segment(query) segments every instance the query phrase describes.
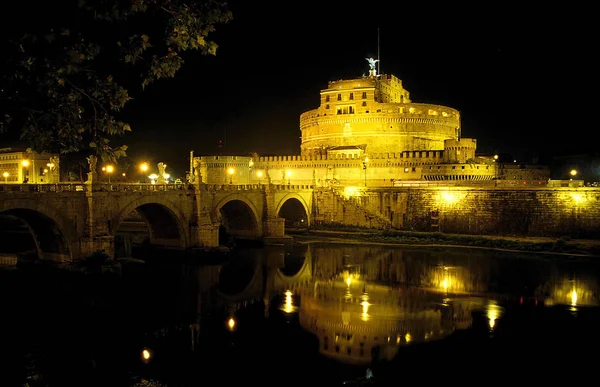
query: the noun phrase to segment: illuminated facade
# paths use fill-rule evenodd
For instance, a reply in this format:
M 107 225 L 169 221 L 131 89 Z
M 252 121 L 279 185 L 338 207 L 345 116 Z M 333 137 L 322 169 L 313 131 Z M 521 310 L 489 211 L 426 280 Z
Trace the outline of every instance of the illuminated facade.
M 43 183 L 54 183 L 59 182 L 59 160 L 58 155 L 47 153 L 39 153 L 33 152 L 29 149 L 3 148 L 0 151 L 0 175 L 3 183 L 13 184 L 30 183 L 34 184 Z
M 299 312 L 300 324 L 319 338 L 319 350 L 324 355 L 344 363 L 359 364 L 369 364 L 375 360 L 390 360 L 395 357 L 400 346 L 441 339 L 451 334 L 457 329 L 466 329 L 472 325 L 472 309 L 479 305 L 457 299 L 447 304 L 442 304 L 440 293 L 423 291 L 423 289 L 393 289 L 386 286 L 339 280 L 321 283 L 314 287 L 314 292 L 302 294 L 302 305 Z
M 454 140 L 452 147 L 460 147 L 460 116 L 457 110 L 443 106 L 415 103 L 411 102 L 408 91 L 402 86 L 402 81 L 393 75 L 379 75 L 348 80 L 330 81 L 327 89 L 321 91 L 319 108 L 301 114 L 300 127 L 302 133 L 301 156 L 319 156 L 339 154 L 349 154 L 355 157 L 361 157 L 365 154 L 388 153 L 398 153 L 404 151 L 439 151 L 444 149 L 445 140 Z M 468 147 L 463 157 L 474 158 L 474 148 Z
M 371 69 L 369 76 L 345 80 L 330 81 L 326 89 L 321 90 L 319 107 L 301 114 L 299 123 L 301 135 L 300 155 L 262 157 L 256 154 L 252 156 L 214 156 L 196 157 L 193 162 L 196 178 L 207 184 L 263 184 L 269 181 L 274 184 L 307 185 L 322 187 L 341 185 L 347 186 L 392 187 L 409 182 L 432 181 L 449 181 L 455 184 L 463 182 L 489 181 L 503 179 L 547 182 L 551 172 L 546 168 L 518 165 L 510 170 L 499 166 L 494 158 L 476 156 L 477 139 L 461 137 L 460 113 L 451 107 L 413 102 L 399 78 L 389 74 L 377 75 L 375 70 Z

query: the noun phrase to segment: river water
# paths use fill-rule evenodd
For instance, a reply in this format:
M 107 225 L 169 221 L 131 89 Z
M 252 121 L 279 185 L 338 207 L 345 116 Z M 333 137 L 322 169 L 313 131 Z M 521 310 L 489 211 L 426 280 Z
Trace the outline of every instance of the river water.
M 145 263 L 123 263 L 121 273 L 73 273 L 40 266 L 0 272 L 0 386 L 120 386 L 337 385 L 399 385 L 405 382 L 483 384 L 510 383 L 582 382 L 595 375 L 595 351 L 599 343 L 598 282 L 600 264 L 589 258 L 554 255 L 519 254 L 462 248 L 415 248 L 318 242 L 240 249 L 221 259 L 166 253 L 146 256 Z

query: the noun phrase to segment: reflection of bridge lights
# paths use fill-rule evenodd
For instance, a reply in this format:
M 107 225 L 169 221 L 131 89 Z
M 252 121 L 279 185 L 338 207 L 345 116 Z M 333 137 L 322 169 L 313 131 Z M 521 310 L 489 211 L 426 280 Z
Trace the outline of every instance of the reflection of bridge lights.
M 235 319 L 232 317 L 228 320 L 227 324 L 230 331 L 233 331 L 235 329 L 236 323 Z
M 293 304 L 292 293 L 289 289 L 285 293 L 285 302 L 282 308 L 282 310 L 286 313 L 293 313 L 296 309 Z
M 369 307 L 371 305 L 368 301 L 368 296 L 365 292 L 361 298 L 362 300 L 360 304 L 362 308 L 361 320 L 367 322 L 370 318 L 370 317 L 368 313 Z
M 348 276 L 346 279 L 347 288 L 348 287 L 352 286 L 351 285 L 352 280 L 351 276 Z
M 410 333 L 406 333 L 405 338 L 405 340 L 408 344 L 412 339 L 412 335 L 411 337 Z
M 578 297 L 577 292 L 575 289 L 573 289 L 570 296 L 571 298 L 571 306 L 575 307 L 577 304 Z
M 490 331 L 494 330 L 497 319 L 501 316 L 502 312 L 502 308 L 494 301 L 490 301 L 488 305 L 486 307 L 486 315 L 489 321 L 488 322 L 490 330 Z
M 141 350 L 141 355 L 142 361 L 144 361 L 146 363 L 150 361 L 152 357 L 152 353 L 150 349 L 146 348 L 143 348 L 142 352 Z
M 445 292 L 446 290 L 447 292 L 449 285 L 449 280 L 448 278 L 444 278 L 443 283 L 442 281 L 442 286 Z

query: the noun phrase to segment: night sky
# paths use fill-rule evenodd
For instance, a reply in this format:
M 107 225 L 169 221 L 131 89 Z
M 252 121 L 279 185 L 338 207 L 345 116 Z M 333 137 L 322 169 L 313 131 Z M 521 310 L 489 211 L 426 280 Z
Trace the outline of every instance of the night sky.
M 299 117 L 302 112 L 318 107 L 320 90 L 326 88 L 329 80 L 358 77 L 368 72 L 367 57 L 378 57 L 378 28 L 381 72 L 395 74 L 409 91 L 414 102 L 433 103 L 454 107 L 462 113 L 462 136 L 478 139 L 478 153 L 508 153 L 520 160 L 594 151 L 599 143 L 594 114 L 591 70 L 597 44 L 592 39 L 591 10 L 547 3 L 537 9 L 525 3 L 494 2 L 432 5 L 428 2 L 375 1 L 368 2 L 326 1 L 293 1 L 271 2 L 235 0 L 229 2 L 234 20 L 217 28 L 213 36 L 219 45 L 217 56 L 205 57 L 196 52 L 185 56 L 186 62 L 178 77 L 154 84 L 128 104 L 122 116 L 131 123 L 133 131 L 127 138 L 131 158 L 165 162 L 178 170 L 189 166 L 189 151 L 194 150 L 196 155 L 231 154 L 291 155 L 300 153 Z

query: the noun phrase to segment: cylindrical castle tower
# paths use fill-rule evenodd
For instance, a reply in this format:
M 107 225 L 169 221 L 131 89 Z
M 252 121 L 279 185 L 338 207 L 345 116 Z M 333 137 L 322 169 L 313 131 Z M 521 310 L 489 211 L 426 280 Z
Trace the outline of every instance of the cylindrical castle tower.
M 396 153 L 404 151 L 437 150 L 444 150 L 444 140 L 458 140 L 460 136 L 460 116 L 457 110 L 439 105 L 412 103 L 407 90 L 403 88 L 401 80 L 393 75 L 371 76 L 362 78 L 329 82 L 327 89 L 321 91 L 321 99 L 319 108 L 304 112 L 300 117 L 300 127 L 302 135 L 301 150 L 302 156 L 324 155 L 330 151 L 355 149 L 365 153 Z

